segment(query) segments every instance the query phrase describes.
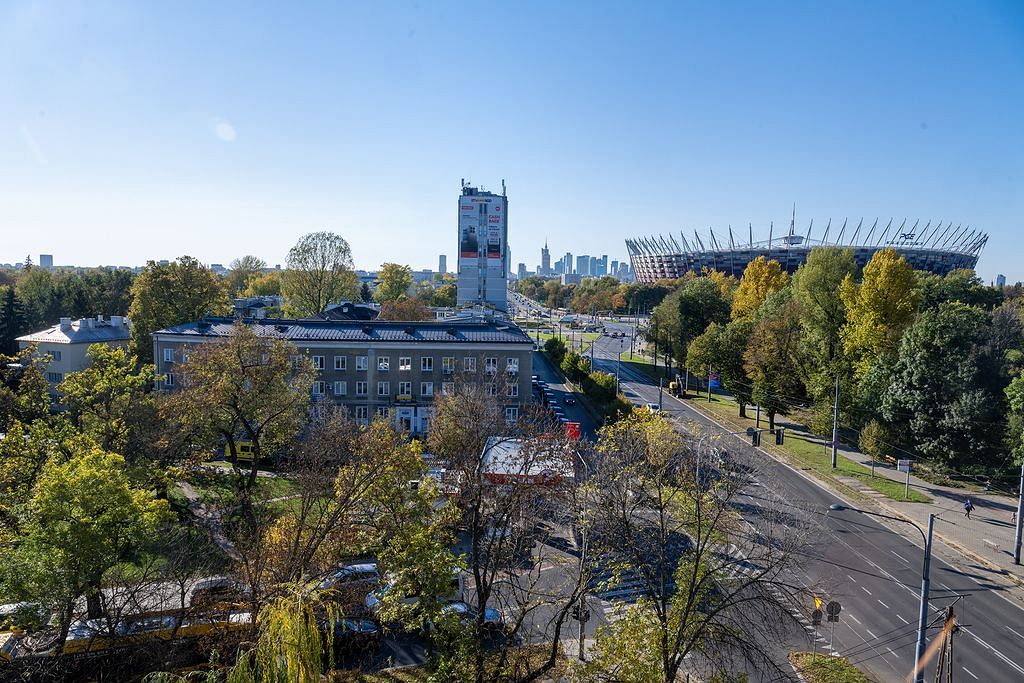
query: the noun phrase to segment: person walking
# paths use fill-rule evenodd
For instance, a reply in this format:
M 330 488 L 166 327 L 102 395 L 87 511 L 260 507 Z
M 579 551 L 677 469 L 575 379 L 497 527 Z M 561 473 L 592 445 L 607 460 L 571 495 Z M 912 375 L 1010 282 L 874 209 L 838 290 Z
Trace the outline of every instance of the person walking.
M 974 508 L 974 506 L 969 497 L 964 501 L 963 506 L 965 510 L 965 517 L 970 520 L 970 515 Z

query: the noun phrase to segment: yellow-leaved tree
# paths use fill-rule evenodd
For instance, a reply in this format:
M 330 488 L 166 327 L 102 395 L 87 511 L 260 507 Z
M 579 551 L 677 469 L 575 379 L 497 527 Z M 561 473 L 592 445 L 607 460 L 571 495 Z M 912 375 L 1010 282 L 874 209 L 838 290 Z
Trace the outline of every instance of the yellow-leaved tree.
M 777 261 L 767 259 L 763 256 L 759 256 L 747 265 L 744 271 L 734 295 L 732 305 L 731 314 L 732 320 L 748 319 L 753 316 L 770 294 L 785 288 L 789 281 L 789 277 Z

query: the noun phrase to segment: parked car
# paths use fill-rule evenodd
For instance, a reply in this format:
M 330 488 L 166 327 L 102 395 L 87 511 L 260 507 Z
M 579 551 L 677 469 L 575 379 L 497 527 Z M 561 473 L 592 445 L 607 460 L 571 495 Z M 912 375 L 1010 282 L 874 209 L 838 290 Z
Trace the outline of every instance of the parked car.
M 247 602 L 251 594 L 250 589 L 235 579 L 224 577 L 203 580 L 197 582 L 193 588 L 190 604 L 194 606 L 205 606 L 228 605 Z
M 576 405 L 576 400 L 573 396 L 569 395 L 565 397 L 564 402 L 567 406 L 572 406 Z
M 397 590 L 394 581 L 389 580 L 384 586 L 367 594 L 364 603 L 372 615 L 378 615 L 383 605 L 383 599 L 392 591 Z M 454 568 L 448 590 L 444 595 L 438 596 L 441 601 L 457 601 L 462 599 L 464 587 L 464 575 L 461 569 Z M 419 601 L 419 593 L 414 591 L 401 597 L 401 602 L 408 605 L 416 605 Z
M 350 658 L 361 658 L 376 652 L 380 645 L 381 635 L 379 626 L 373 621 L 369 619 L 358 619 L 344 618 L 333 621 L 331 643 L 333 647 L 335 660 Z
M 462 601 L 455 601 L 447 604 L 441 609 L 441 619 L 450 618 L 455 618 L 462 624 L 467 625 L 475 623 L 480 612 L 475 608 Z M 492 608 L 486 608 L 484 612 L 484 627 L 489 631 L 496 633 L 503 631 L 505 627 L 504 618 L 499 610 Z M 426 626 L 429 633 L 434 629 L 434 624 L 428 621 Z

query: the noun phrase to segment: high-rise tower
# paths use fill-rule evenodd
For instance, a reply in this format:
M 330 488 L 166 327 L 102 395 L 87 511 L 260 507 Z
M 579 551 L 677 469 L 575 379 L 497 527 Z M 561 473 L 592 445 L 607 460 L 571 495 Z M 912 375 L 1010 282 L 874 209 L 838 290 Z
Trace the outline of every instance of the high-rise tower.
M 541 251 L 541 272 L 537 274 L 544 276 L 549 276 L 551 272 L 550 254 L 547 243 L 545 240 L 545 244 Z
M 507 293 L 508 281 L 507 198 L 503 181 L 501 195 L 468 185 L 463 181 L 459 199 L 458 218 L 459 227 L 457 297 L 457 305 L 485 305 L 503 312 L 507 311 Z

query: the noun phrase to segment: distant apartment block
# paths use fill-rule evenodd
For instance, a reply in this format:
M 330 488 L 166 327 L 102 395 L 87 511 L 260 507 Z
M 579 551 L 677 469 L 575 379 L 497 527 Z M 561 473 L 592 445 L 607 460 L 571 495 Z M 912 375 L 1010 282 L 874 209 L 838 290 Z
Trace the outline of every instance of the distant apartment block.
M 88 367 L 87 349 L 94 344 L 103 344 L 116 347 L 126 347 L 130 339 L 130 324 L 127 318 L 120 316 L 111 316 L 107 319 L 99 315 L 94 318 L 83 318 L 75 321 L 70 318 L 61 318 L 58 324 L 40 331 L 18 337 L 19 348 L 24 349 L 34 344 L 40 357 L 47 357 L 46 377 L 53 390 L 70 373 L 83 370 Z
M 39 259 L 39 267 L 46 269 L 52 269 L 54 265 L 53 262 L 53 254 L 40 254 Z

